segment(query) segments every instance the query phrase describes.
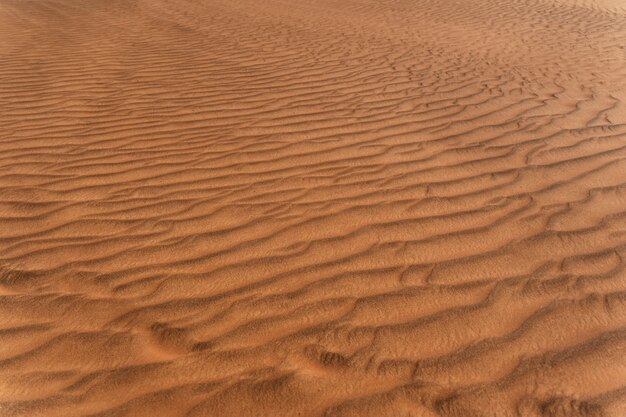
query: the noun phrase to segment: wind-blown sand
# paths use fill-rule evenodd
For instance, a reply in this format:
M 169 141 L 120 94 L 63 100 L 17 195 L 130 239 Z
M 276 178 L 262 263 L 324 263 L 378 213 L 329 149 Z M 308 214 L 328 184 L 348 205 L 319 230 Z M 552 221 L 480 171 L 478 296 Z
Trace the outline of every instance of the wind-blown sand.
M 624 417 L 626 411 L 626 2 L 615 0 L 0 0 L 0 416 L 129 416 L 524 417 Z

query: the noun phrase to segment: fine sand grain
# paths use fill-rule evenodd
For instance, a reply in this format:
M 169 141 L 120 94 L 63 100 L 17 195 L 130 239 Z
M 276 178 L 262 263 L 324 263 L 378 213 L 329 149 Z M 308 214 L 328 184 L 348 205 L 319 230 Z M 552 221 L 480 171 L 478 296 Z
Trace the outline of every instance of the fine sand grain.
M 625 417 L 626 409 L 626 0 L 0 0 L 0 417 L 169 417 Z

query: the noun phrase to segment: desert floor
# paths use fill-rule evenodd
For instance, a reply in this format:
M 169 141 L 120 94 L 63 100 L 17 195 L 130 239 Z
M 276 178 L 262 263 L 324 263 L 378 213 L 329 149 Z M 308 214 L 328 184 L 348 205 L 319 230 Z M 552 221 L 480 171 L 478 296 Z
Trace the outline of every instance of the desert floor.
M 626 417 L 626 0 L 0 0 L 0 417 L 208 416 L 213 417 Z

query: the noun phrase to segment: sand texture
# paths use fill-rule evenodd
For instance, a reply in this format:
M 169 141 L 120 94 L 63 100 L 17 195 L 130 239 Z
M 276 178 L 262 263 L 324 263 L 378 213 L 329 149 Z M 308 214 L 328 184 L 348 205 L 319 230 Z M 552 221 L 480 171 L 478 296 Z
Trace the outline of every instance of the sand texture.
M 626 411 L 626 0 L 0 0 L 0 417 L 625 417 Z

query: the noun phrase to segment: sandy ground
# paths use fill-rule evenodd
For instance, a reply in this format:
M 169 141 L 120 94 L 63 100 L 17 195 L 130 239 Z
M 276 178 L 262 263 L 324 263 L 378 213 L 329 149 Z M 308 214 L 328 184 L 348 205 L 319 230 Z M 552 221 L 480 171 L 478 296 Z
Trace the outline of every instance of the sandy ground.
M 0 416 L 412 417 L 626 417 L 626 2 L 616 0 L 0 0 Z

